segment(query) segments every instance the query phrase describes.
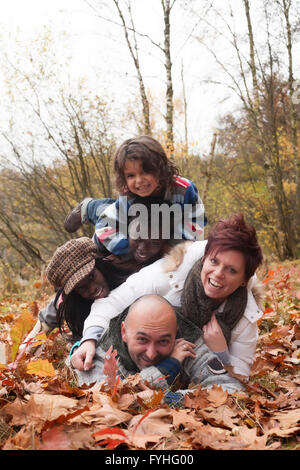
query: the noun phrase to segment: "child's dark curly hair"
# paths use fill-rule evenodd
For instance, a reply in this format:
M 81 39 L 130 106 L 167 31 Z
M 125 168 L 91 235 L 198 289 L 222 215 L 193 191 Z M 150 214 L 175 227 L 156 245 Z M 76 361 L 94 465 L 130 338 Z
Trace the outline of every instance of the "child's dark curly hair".
M 124 174 L 124 165 L 127 160 L 140 160 L 144 171 L 155 175 L 159 180 L 159 188 L 162 194 L 167 190 L 172 194 L 174 177 L 179 174 L 178 169 L 174 163 L 167 157 L 166 153 L 160 143 L 152 137 L 145 135 L 143 135 L 138 137 L 129 139 L 122 143 L 116 152 L 114 162 L 114 169 L 116 177 L 116 188 L 121 195 L 127 194 L 125 195 L 135 196 L 127 191 L 128 190 Z

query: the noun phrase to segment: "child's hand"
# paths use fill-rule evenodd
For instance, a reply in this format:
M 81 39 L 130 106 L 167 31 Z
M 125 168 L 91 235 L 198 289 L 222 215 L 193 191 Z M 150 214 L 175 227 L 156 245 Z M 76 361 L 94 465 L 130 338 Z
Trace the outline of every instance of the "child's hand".
M 82 371 L 86 371 L 92 369 L 95 365 L 93 361 L 96 349 L 96 340 L 88 340 L 83 342 L 80 346 L 72 355 L 70 359 L 71 364 L 74 368 Z
M 203 333 L 203 338 L 206 345 L 214 352 L 219 352 L 223 351 L 227 348 L 227 344 L 221 328 L 216 318 L 215 314 L 213 314 L 210 321 L 205 325 L 204 325 L 202 329 Z
M 182 363 L 185 358 L 190 357 L 194 358 L 196 357 L 195 348 L 195 344 L 192 343 L 183 339 L 184 338 L 178 338 L 180 339 L 176 339 L 174 348 L 170 356 L 176 359 L 181 363 Z

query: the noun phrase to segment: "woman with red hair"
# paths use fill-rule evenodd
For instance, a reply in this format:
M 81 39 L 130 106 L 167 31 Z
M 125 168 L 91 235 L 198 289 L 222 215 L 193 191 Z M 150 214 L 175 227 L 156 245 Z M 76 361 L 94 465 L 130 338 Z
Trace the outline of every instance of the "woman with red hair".
M 184 242 L 172 249 L 168 255 L 129 277 L 125 283 L 113 290 L 107 298 L 96 300 L 92 306 L 90 315 L 85 321 L 83 337 L 79 348 L 71 357 L 72 366 L 80 370 L 87 370 L 93 367 L 93 359 L 96 348 L 97 338 L 108 328 L 110 319 L 120 314 L 139 297 L 146 294 L 158 294 L 166 298 L 180 313 L 202 329 L 203 338 L 208 347 L 217 354 L 224 364 L 232 367 L 234 373 L 248 377 L 249 375 L 258 336 L 257 321 L 263 314 L 258 304 L 261 300 L 261 289 L 255 275 L 256 270 L 262 261 L 262 252 L 256 236 L 255 228 L 246 222 L 242 214 L 236 214 L 226 219 L 221 220 L 214 226 L 206 241 Z

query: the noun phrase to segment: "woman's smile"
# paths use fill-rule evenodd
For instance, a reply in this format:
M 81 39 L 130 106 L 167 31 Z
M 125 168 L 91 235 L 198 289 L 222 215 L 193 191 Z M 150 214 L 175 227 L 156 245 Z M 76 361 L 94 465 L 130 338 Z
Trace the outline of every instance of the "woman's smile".
M 201 278 L 204 290 L 206 295 L 211 298 L 222 301 L 226 299 L 230 295 L 239 287 L 245 284 L 245 262 L 244 255 L 240 252 L 232 250 L 227 251 L 207 254 L 203 264 L 203 267 L 201 273 Z

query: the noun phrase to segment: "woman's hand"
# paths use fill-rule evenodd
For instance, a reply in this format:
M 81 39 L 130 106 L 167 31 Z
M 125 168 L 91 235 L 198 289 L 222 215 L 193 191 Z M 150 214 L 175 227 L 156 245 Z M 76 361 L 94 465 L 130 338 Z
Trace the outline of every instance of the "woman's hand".
M 187 341 L 182 338 L 180 338 L 175 340 L 175 343 L 174 348 L 170 356 L 176 359 L 181 363 L 182 363 L 185 358 L 190 357 L 194 358 L 196 357 L 195 348 L 195 344 L 192 343 Z
M 70 359 L 71 364 L 74 368 L 82 371 L 86 371 L 92 369 L 95 365 L 93 361 L 96 349 L 96 340 L 88 340 L 83 342 L 80 346 L 72 355 Z
M 203 333 L 203 338 L 206 345 L 214 352 L 219 352 L 223 351 L 227 348 L 227 344 L 221 328 L 218 322 L 214 313 L 213 313 L 210 321 L 205 325 L 204 325 L 202 329 Z

